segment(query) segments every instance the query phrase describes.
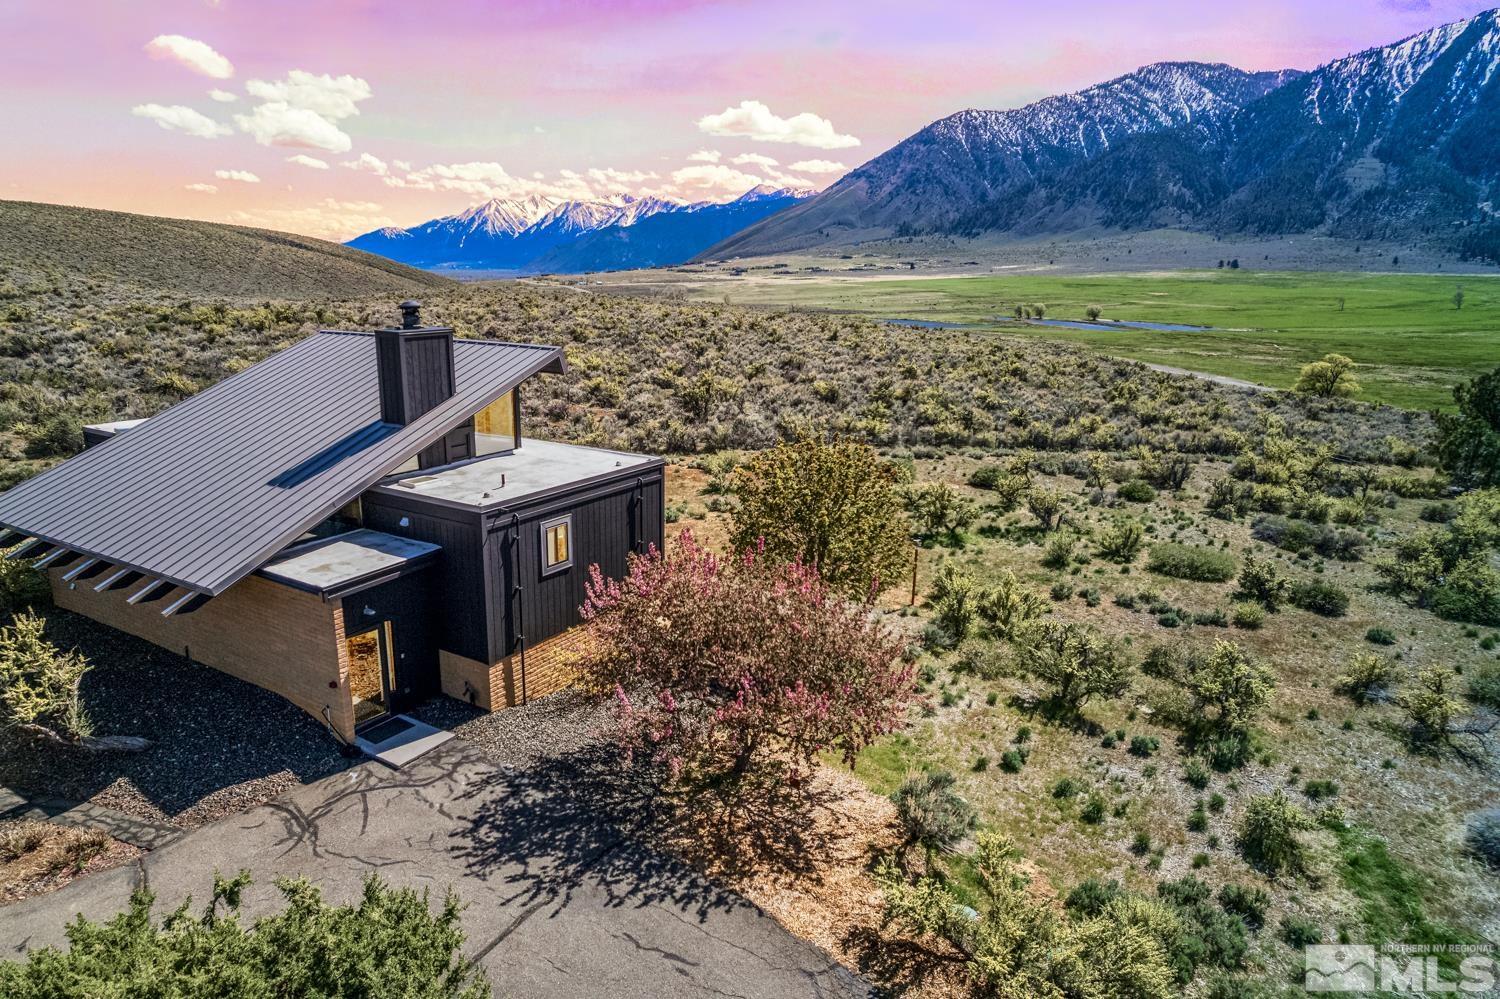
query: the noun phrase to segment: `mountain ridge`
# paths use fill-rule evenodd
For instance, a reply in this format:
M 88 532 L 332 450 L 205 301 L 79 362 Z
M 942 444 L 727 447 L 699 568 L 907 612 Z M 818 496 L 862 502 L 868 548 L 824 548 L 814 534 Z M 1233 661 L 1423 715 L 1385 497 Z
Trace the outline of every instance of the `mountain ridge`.
M 1319 233 L 1357 239 L 1422 240 L 1463 256 L 1500 260 L 1500 232 L 1487 205 L 1500 176 L 1500 17 L 1493 10 L 1337 59 L 1307 72 L 1244 73 L 1222 64 L 1157 63 L 1082 91 L 1002 112 L 964 111 L 936 121 L 852 172 L 819 196 L 708 249 L 699 259 L 748 256 L 918 234 L 1065 234 L 1093 227 L 1125 230 L 1182 227 L 1219 234 Z M 991 132 L 975 158 L 975 131 L 986 124 Z
M 482 269 L 531 273 L 631 268 L 683 262 L 713 243 L 813 193 L 761 183 L 730 202 L 683 202 L 655 196 L 618 195 L 605 199 L 571 200 L 533 195 L 520 199 L 493 198 L 464 210 L 407 228 L 387 227 L 357 236 L 345 245 L 414 266 L 445 270 Z M 632 230 L 651 222 L 637 239 Z

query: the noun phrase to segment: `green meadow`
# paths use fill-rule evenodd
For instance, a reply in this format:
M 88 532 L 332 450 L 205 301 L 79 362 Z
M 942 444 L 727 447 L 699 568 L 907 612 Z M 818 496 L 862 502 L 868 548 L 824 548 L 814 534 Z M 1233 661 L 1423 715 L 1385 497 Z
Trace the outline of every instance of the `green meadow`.
M 1214 270 L 1091 276 L 1019 275 L 922 279 L 766 277 L 740 284 L 725 280 L 696 290 L 717 299 L 727 290 L 736 304 L 763 304 L 852 311 L 874 316 L 972 323 L 1010 333 L 1073 343 L 1105 353 L 1286 388 L 1293 384 L 1301 366 L 1333 351 L 1355 359 L 1366 399 L 1414 409 L 1450 408 L 1452 386 L 1500 363 L 1500 277 L 1469 275 L 1418 275 Z M 1008 321 L 1016 305 L 1045 304 L 1047 319 L 1084 320 L 1087 307 L 1099 306 L 1103 319 L 1211 326 L 1213 330 L 1178 332 L 1120 329 L 1093 331 L 1041 327 Z M 1462 286 L 1462 308 L 1455 307 L 1455 291 Z

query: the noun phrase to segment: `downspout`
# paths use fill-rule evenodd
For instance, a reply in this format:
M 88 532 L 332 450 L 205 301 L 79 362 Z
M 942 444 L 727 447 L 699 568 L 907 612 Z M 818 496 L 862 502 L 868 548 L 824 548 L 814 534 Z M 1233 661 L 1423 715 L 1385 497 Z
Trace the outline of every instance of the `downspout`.
M 644 502 L 644 479 L 637 476 L 635 486 L 635 534 L 633 548 L 637 554 L 642 554 L 644 549 L 644 514 L 643 510 Z
M 528 704 L 526 664 L 526 636 L 524 624 L 524 609 L 523 588 L 520 583 L 520 562 L 519 557 L 520 539 L 520 520 L 518 514 L 513 514 L 511 529 L 512 533 L 512 555 L 513 577 L 516 581 L 512 591 L 512 598 L 516 608 L 517 634 L 521 680 L 522 706 Z
M 346 740 L 336 728 L 332 721 L 331 714 L 331 706 L 325 704 L 321 713 L 330 733 L 331 733 L 344 751 L 358 751 L 356 746 Z

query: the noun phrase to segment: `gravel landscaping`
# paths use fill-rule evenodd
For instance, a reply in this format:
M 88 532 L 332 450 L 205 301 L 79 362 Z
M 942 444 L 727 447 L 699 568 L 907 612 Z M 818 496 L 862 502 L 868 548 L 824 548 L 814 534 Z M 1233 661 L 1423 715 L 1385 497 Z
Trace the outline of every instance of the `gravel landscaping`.
M 289 788 L 327 776 L 358 762 L 342 756 L 335 740 L 320 723 L 279 696 L 72 613 L 57 609 L 48 612 L 47 637 L 60 648 L 77 648 L 94 664 L 82 682 L 81 698 L 96 735 L 139 735 L 153 744 L 141 753 L 98 753 L 0 737 L 0 783 L 29 796 L 95 802 L 139 817 L 192 828 L 263 803 Z
M 446 696 L 436 697 L 406 713 L 430 725 L 449 730 L 484 753 L 495 763 L 503 767 L 523 767 L 541 760 L 571 756 L 608 736 L 603 733 L 610 720 L 609 703 L 590 700 L 575 690 L 565 690 L 522 706 L 488 713 Z

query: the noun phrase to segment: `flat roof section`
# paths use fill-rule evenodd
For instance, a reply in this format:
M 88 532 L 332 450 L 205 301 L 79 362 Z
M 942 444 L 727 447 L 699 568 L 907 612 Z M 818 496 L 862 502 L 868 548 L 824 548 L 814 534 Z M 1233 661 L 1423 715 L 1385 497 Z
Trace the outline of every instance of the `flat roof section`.
M 137 418 L 89 425 L 85 425 L 82 429 L 110 435 L 115 435 L 134 428 L 145 422 L 145 418 Z
M 399 496 L 414 495 L 450 504 L 481 509 L 507 506 L 560 488 L 634 469 L 644 470 L 662 464 L 661 458 L 611 450 L 523 438 L 521 447 L 512 453 L 496 455 L 434 472 L 417 472 L 384 482 L 373 491 Z
M 260 574 L 278 582 L 300 589 L 327 595 L 348 592 L 362 583 L 375 581 L 427 564 L 441 551 L 441 546 L 368 529 L 357 529 L 317 542 L 297 547 L 262 568 Z

